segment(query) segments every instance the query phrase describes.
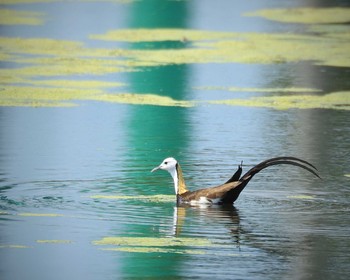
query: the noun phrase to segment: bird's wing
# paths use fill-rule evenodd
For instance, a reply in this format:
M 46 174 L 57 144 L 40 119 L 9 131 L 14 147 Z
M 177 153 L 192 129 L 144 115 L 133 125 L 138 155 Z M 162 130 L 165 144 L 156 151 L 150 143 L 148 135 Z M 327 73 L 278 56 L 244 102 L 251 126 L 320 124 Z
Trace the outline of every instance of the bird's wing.
M 200 200 L 201 197 L 204 197 L 208 199 L 208 200 L 221 199 L 227 195 L 230 191 L 234 189 L 242 183 L 238 181 L 234 181 L 236 182 L 225 183 L 225 184 L 214 187 L 202 189 L 196 191 L 190 192 L 190 191 L 185 193 L 181 195 L 181 199 L 184 201 L 190 202 L 192 200 Z

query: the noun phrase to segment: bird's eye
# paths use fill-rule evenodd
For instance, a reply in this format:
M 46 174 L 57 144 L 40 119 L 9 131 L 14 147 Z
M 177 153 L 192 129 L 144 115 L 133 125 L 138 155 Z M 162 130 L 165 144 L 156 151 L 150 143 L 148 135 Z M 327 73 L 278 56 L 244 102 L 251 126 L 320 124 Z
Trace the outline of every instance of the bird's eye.
M 169 164 L 167 163 L 169 162 L 164 162 L 165 165 Z

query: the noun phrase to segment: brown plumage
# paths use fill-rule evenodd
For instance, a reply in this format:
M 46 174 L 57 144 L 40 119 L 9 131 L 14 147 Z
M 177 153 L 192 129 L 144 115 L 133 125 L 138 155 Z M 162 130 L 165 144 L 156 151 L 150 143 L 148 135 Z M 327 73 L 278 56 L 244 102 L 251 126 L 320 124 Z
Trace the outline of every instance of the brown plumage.
M 221 185 L 214 187 L 207 188 L 194 191 L 189 191 L 186 187 L 181 168 L 177 161 L 173 158 L 168 158 L 163 161 L 160 166 L 153 169 L 152 172 L 161 169 L 168 171 L 172 175 L 174 182 L 175 192 L 177 196 L 177 204 L 188 203 L 193 205 L 198 204 L 232 204 L 237 199 L 241 192 L 252 178 L 256 174 L 267 167 L 280 164 L 287 164 L 297 166 L 307 170 L 318 177 L 317 170 L 313 165 L 306 161 L 295 157 L 275 157 L 262 162 L 252 168 L 241 177 L 242 169 L 242 164 L 240 165 L 235 173 L 228 181 Z

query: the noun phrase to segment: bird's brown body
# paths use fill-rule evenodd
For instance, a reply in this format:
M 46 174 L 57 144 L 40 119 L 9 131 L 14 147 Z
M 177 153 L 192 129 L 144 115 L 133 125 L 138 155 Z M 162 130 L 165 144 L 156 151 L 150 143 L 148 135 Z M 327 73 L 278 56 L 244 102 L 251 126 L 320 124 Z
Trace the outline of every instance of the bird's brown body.
M 233 176 L 228 181 L 221 185 L 194 191 L 189 191 L 186 186 L 180 166 L 175 159 L 171 158 L 165 159 L 160 166 L 152 170 L 163 169 L 168 171 L 173 176 L 177 198 L 177 203 L 180 204 L 184 203 L 193 205 L 200 204 L 232 204 L 237 199 L 241 192 L 252 178 L 256 174 L 269 166 L 281 164 L 286 164 L 298 166 L 307 170 L 316 176 L 319 177 L 314 166 L 306 161 L 293 157 L 276 157 L 262 162 L 252 168 L 241 177 L 242 167 L 240 166 Z

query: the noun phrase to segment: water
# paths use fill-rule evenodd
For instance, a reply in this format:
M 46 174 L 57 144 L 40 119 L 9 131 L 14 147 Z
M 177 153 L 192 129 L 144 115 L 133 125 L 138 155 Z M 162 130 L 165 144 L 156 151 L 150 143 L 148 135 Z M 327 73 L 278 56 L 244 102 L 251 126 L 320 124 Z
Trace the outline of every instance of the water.
M 82 99 L 77 101 L 75 107 L 40 107 L 0 106 L 0 271 L 1 279 L 222 279 L 348 279 L 350 274 L 349 203 L 350 130 L 348 110 L 306 109 L 276 110 L 272 108 L 229 106 L 204 103 L 191 107 L 171 107 L 151 105 L 133 105 Z M 283 5 L 278 1 L 252 1 L 240 4 L 224 0 L 222 8 L 208 1 L 141 1 L 124 4 L 110 2 L 96 3 L 74 1 L 11 5 L 6 8 L 44 12 L 50 20 L 39 26 L 1 25 L 2 36 L 83 41 L 92 48 L 122 47 L 128 49 L 181 48 L 181 43 L 129 43 L 93 41 L 87 39 L 90 34 L 104 33 L 110 29 L 140 27 L 175 27 L 238 32 L 300 32 L 301 26 L 239 16 L 244 12 Z M 123 89 L 113 88 L 104 91 L 160 94 L 178 100 L 211 100 L 249 97 L 257 94 L 216 89 L 210 90 L 195 90 L 199 87 L 226 87 L 272 88 L 297 87 L 323 89 L 322 94 L 350 89 L 348 67 L 318 66 L 308 61 L 278 64 L 210 63 L 176 64 L 140 67 L 137 72 L 105 73 L 101 75 L 75 74 L 28 78 L 34 80 L 66 79 L 79 80 L 100 80 L 127 84 Z M 282 155 L 298 156 L 311 162 L 318 168 L 322 181 L 302 169 L 288 166 L 272 167 L 260 173 L 252 180 L 232 207 L 176 207 L 171 178 L 166 172 L 150 173 L 166 156 L 175 156 L 181 164 L 188 186 L 192 190 L 226 182 L 241 162 L 245 171 L 266 158 Z M 2 68 L 23 67 L 20 63 L 2 62 Z M 4 75 L 2 87 L 8 86 Z M 299 6 L 309 6 L 300 1 Z

